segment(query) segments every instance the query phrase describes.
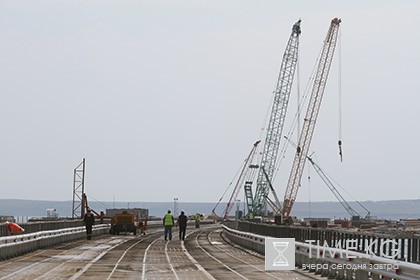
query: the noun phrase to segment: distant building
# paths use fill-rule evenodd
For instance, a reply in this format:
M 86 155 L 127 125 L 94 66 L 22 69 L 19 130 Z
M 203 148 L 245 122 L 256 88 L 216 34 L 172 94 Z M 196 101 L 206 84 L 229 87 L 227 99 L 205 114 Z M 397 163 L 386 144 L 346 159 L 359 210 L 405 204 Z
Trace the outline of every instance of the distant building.
M 59 216 L 59 215 L 56 209 L 51 208 L 46 210 L 47 214 L 47 218 L 58 218 Z
M 13 216 L 1 216 L 0 214 L 0 223 L 5 223 L 7 221 L 11 222 L 15 222 L 15 220 Z

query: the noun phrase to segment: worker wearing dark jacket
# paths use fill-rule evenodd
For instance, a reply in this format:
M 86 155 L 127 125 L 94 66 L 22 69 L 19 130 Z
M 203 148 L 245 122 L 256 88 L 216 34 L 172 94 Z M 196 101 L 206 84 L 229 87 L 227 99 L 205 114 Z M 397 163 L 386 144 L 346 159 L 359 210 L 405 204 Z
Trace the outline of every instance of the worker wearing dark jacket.
M 164 235 L 165 241 L 166 241 L 168 236 L 169 236 L 169 240 L 173 239 L 172 238 L 172 228 L 174 225 L 174 220 L 173 215 L 171 212 L 171 210 L 168 210 L 167 215 L 166 213 L 163 219 L 163 224 L 165 228 Z
M 91 238 L 92 232 L 92 228 L 95 223 L 95 219 L 93 214 L 92 214 L 90 209 L 87 209 L 87 213 L 85 215 L 83 219 L 83 223 L 84 223 L 86 229 L 87 239 L 90 240 Z
M 185 240 L 185 236 L 187 224 L 187 217 L 184 212 L 185 211 L 181 211 L 181 215 L 178 218 L 177 223 L 179 227 L 179 239 L 181 240 Z

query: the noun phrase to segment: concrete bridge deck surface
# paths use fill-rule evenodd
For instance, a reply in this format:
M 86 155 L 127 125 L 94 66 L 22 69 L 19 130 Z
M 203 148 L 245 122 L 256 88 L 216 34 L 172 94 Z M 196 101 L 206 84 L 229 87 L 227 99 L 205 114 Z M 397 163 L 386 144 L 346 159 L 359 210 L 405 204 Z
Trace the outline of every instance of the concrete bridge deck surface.
M 187 228 L 187 235 L 185 241 L 178 241 L 177 228 L 174 228 L 174 235 L 172 241 L 163 241 L 163 229 L 154 229 L 149 231 L 147 235 L 138 236 L 128 235 L 108 235 L 96 237 L 89 241 L 84 239 L 47 249 L 37 251 L 9 260 L 0 262 L 0 280 L 7 279 L 165 279 L 274 279 L 282 280 L 296 279 L 321 279 L 321 278 L 303 271 L 264 271 L 264 256 L 247 251 L 229 242 L 224 236 L 220 225 L 211 225 L 198 228 Z

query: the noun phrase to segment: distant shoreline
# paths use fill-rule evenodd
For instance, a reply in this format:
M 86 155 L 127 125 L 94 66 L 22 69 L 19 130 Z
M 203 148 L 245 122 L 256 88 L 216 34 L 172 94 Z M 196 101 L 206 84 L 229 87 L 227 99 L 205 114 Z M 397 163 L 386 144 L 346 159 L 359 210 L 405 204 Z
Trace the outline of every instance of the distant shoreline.
M 46 216 L 46 209 L 56 209 L 60 217 L 71 217 L 72 209 L 72 201 L 55 201 L 39 200 L 17 199 L 0 199 L 0 215 L 35 217 L 41 217 Z M 414 199 L 410 200 L 368 201 L 361 202 L 371 213 L 371 215 L 383 219 L 420 218 L 420 199 Z M 327 201 L 321 202 L 296 202 L 292 214 L 301 218 L 305 217 L 332 218 L 349 218 L 349 214 L 345 210 L 339 202 Z M 110 208 L 144 208 L 149 209 L 149 215 L 158 217 L 163 216 L 168 209 L 173 209 L 174 205 L 173 201 L 171 202 L 101 202 L 91 201 L 88 206 L 97 211 L 103 211 Z M 178 211 L 184 210 L 187 214 L 202 213 L 209 215 L 218 202 L 178 202 Z M 349 205 L 355 209 L 362 217 L 367 213 L 355 202 L 348 201 Z M 221 202 L 216 209 L 216 214 L 221 215 L 227 203 Z M 242 202 L 239 210 L 243 210 L 244 206 Z

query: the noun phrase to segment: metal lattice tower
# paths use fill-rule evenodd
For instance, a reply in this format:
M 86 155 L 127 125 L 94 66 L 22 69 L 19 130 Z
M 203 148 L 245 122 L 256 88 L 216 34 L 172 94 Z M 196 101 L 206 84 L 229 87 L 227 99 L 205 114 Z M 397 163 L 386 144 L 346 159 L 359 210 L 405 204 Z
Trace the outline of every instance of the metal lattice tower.
M 85 213 L 84 212 L 85 208 L 83 204 L 85 200 L 84 197 L 84 190 L 85 168 L 85 158 L 83 158 L 83 161 L 74 169 L 73 188 L 73 201 L 72 218 L 81 218 L 83 217 Z M 79 216 L 78 211 L 80 211 L 80 215 Z
M 308 106 L 295 156 L 285 194 L 282 216 L 283 221 L 286 221 L 289 217 L 297 195 L 306 159 L 309 149 L 322 99 L 326 84 L 337 40 L 339 26 L 341 22 L 341 20 L 335 17 L 331 22 L 324 44 L 317 70 L 311 95 Z
M 257 179 L 257 185 L 253 204 L 252 211 L 255 216 L 261 216 L 265 210 L 266 206 L 266 197 L 268 196 L 269 188 L 269 180 L 272 181 L 275 170 L 276 162 L 283 128 L 292 85 L 297 64 L 298 55 L 299 37 L 301 33 L 300 25 L 301 19 L 293 25 L 293 26 L 291 35 L 284 53 L 274 97 L 274 100 L 272 105 L 271 114 L 269 122 L 259 171 Z M 262 168 L 264 168 L 268 176 L 264 175 Z

